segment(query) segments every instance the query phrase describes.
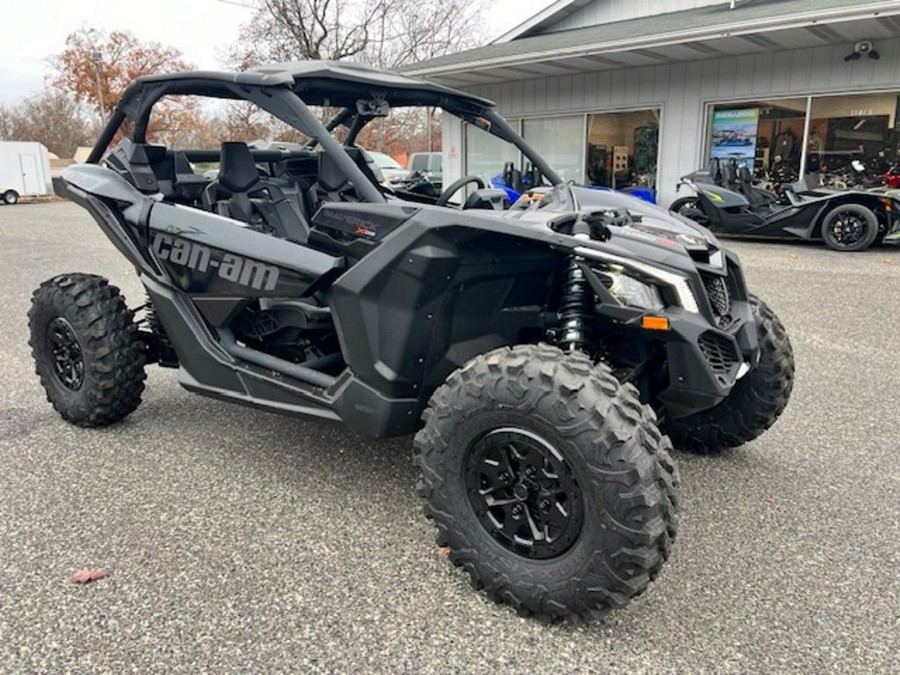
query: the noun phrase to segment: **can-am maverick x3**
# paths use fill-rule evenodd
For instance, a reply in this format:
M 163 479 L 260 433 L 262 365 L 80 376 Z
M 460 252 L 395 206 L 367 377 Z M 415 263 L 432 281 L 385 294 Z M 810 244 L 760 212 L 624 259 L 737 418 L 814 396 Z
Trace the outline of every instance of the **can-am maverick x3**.
M 87 209 L 110 240 L 135 268 L 149 295 L 140 323 L 107 279 L 79 273 L 58 275 L 36 290 L 30 315 L 31 347 L 48 399 L 66 420 L 85 427 L 112 424 L 132 412 L 141 400 L 145 363 L 178 368 L 179 383 L 191 391 L 274 411 L 337 420 L 364 437 L 413 434 L 427 514 L 437 525 L 438 541 L 490 596 L 544 619 L 595 617 L 642 592 L 667 558 L 675 532 L 678 480 L 666 431 L 682 446 L 711 451 L 743 443 L 762 433 L 782 412 L 791 389 L 793 366 L 790 344 L 775 314 L 747 291 L 739 262 L 706 230 L 637 199 L 567 186 L 484 99 L 399 75 L 347 63 L 303 62 L 234 73 L 198 72 L 142 77 L 127 88 L 85 165 L 65 170 L 56 190 Z M 436 197 L 386 186 L 355 140 L 368 122 L 408 106 L 432 106 L 507 145 L 541 181 L 511 206 L 479 176 L 464 175 Z M 181 150 L 151 143 L 152 110 L 168 96 L 194 95 L 251 102 L 306 136 L 302 148 L 253 150 L 241 142 L 224 142 L 215 150 Z M 309 106 L 339 111 L 325 126 Z M 449 200 L 467 184 L 478 185 L 458 206 Z M 198 172 L 192 164 L 215 162 L 219 171 Z

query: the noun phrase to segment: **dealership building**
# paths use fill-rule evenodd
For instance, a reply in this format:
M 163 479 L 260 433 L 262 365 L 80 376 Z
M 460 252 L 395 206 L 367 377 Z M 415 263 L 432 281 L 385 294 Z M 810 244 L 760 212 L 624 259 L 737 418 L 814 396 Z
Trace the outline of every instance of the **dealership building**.
M 660 204 L 674 200 L 679 177 L 708 164 L 712 157 L 734 158 L 762 175 L 779 162 L 798 175 L 819 176 L 847 168 L 852 159 L 890 161 L 898 152 L 898 96 L 900 92 L 900 0 L 560 0 L 486 46 L 421 62 L 405 69 L 408 73 L 494 100 L 500 111 L 566 180 L 612 187 L 645 186 L 656 188 Z M 496 176 L 505 161 L 516 161 L 504 144 L 475 127 L 445 116 L 443 123 L 444 183 L 465 174 Z

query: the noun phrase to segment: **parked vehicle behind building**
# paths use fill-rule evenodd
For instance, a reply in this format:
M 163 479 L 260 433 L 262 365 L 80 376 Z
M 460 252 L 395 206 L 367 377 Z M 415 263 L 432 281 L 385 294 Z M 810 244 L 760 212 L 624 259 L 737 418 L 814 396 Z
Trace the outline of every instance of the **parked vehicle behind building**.
M 390 182 L 405 178 L 409 173 L 392 157 L 382 152 L 368 151 L 369 155 L 375 164 L 380 170 L 384 181 Z
M 421 152 L 419 153 L 412 153 L 409 158 L 407 168 L 410 172 L 414 173 L 418 172 L 428 174 L 431 176 L 440 178 L 442 171 L 442 152 Z

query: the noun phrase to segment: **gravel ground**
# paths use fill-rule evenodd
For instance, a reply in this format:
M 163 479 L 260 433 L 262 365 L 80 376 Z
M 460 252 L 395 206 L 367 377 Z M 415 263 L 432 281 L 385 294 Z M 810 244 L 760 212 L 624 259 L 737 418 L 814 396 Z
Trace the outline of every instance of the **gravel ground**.
M 897 338 L 900 333 L 900 251 L 884 248 L 860 254 L 835 254 L 819 246 L 731 242 L 742 257 L 750 284 L 779 314 L 790 331 L 799 370 L 793 398 L 783 418 L 762 439 L 713 459 L 677 452 L 684 486 L 681 531 L 670 562 L 645 595 L 600 623 L 578 627 L 540 625 L 471 591 L 466 576 L 439 557 L 416 495 L 410 441 L 366 442 L 329 423 L 284 418 L 195 396 L 178 388 L 173 371 L 150 368 L 145 403 L 123 423 L 105 430 L 83 430 L 64 424 L 45 401 L 28 354 L 25 316 L 33 288 L 56 272 L 89 271 L 109 276 L 134 304 L 143 300 L 136 277 L 86 214 L 69 202 L 0 207 L 0 281 L 7 300 L 0 312 L 0 570 L 0 670 L 7 672 L 154 672 L 407 671 L 492 672 L 830 671 L 897 672 L 900 628 L 900 482 Z M 83 587 L 68 581 L 79 568 L 104 568 L 111 576 Z

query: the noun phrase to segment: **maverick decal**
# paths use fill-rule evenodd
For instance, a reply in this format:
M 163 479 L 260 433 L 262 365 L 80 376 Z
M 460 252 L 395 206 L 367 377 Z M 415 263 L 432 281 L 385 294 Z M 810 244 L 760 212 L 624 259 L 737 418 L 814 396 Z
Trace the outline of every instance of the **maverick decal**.
M 158 233 L 153 238 L 152 249 L 159 259 L 203 273 L 210 269 L 217 269 L 218 276 L 227 281 L 247 286 L 256 290 L 271 290 L 275 288 L 280 273 L 277 267 L 226 252 L 222 254 L 221 260 L 212 256 L 211 248 L 168 234 Z

